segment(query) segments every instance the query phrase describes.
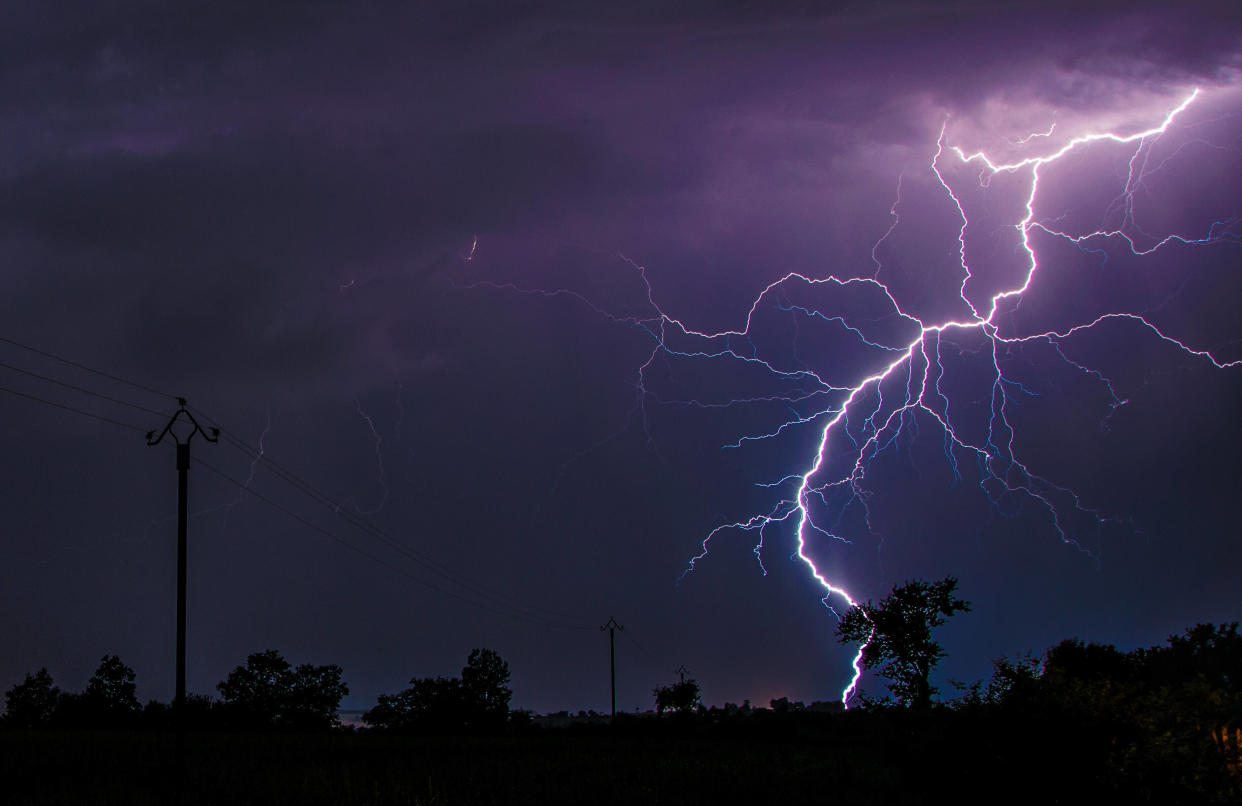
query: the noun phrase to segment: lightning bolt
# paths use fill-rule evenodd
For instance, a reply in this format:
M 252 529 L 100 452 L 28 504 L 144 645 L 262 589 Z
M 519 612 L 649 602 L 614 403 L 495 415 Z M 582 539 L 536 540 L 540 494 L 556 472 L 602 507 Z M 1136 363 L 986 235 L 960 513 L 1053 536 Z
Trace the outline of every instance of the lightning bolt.
M 383 491 L 379 502 L 374 509 L 366 510 L 359 509 L 360 514 L 367 515 L 373 515 L 380 512 L 387 500 L 390 493 L 390 489 L 387 483 L 383 457 L 383 440 L 377 429 L 373 419 L 362 409 L 360 400 L 355 399 L 356 412 L 367 426 L 374 440 L 376 460 L 378 472 L 377 482 Z
M 1074 326 L 1033 333 L 1013 332 L 1008 319 L 1039 274 L 1040 260 L 1031 236 L 1036 231 L 1085 249 L 1119 241 L 1140 258 L 1171 244 L 1194 246 L 1240 241 L 1236 219 L 1214 222 L 1204 235 L 1150 237 L 1135 223 L 1134 198 L 1145 178 L 1168 162 L 1149 168 L 1152 146 L 1202 93 L 1194 88 L 1155 125 L 1131 132 L 1094 131 L 1051 146 L 1055 125 L 1009 144 L 1047 150 L 1009 162 L 947 144 L 947 118 L 928 168 L 959 217 L 957 264 L 962 315 L 931 323 L 902 308 L 884 275 L 879 249 L 900 226 L 904 175 L 899 178 L 889 226 L 872 249 L 874 268 L 869 277 L 813 277 L 792 271 L 764 287 L 754 299 L 742 327 L 714 332 L 698 330 L 661 309 L 644 266 L 620 256 L 636 272 L 651 313 L 616 315 L 574 290 L 527 288 L 483 280 L 469 285 L 576 300 L 612 322 L 640 330 L 653 346 L 635 374 L 635 405 L 628 422 L 640 422 L 650 441 L 645 408 L 648 403 L 708 408 L 779 402 L 795 414 L 774 428 L 741 437 L 727 448 L 774 438 L 793 429 L 818 426 L 813 450 L 802 470 L 758 486 L 785 492 L 763 512 L 716 525 L 701 542 L 701 551 L 688 560 L 682 579 L 708 554 L 713 540 L 727 531 L 756 534 L 754 553 L 764 573 L 762 557 L 766 529 L 793 523 L 797 557 L 823 591 L 822 604 L 835 614 L 837 606 L 854 607 L 858 602 L 842 582 L 830 578 L 811 555 L 810 539 L 850 543 L 841 532 L 847 511 L 856 507 L 873 536 L 866 478 L 872 461 L 918 425 L 916 415 L 939 425 L 945 455 L 956 480 L 962 480 L 961 460 L 972 458 L 980 473 L 979 486 L 997 512 L 1027 501 L 1045 513 L 1063 543 L 1090 554 L 1067 530 L 1068 510 L 1087 516 L 1102 524 L 1116 520 L 1084 504 L 1077 493 L 1037 473 L 1015 452 L 1016 431 L 1008 409 L 1015 397 L 1036 394 L 1006 374 L 1002 361 L 1024 344 L 1045 343 L 1070 366 L 1102 383 L 1111 398 L 1109 416 L 1126 403 L 1105 374 L 1065 354 L 1065 341 L 1106 322 L 1130 324 L 1193 357 L 1220 369 L 1239 366 L 1163 331 L 1140 312 L 1114 311 Z M 1122 223 L 1077 236 L 1037 216 L 1043 167 L 1103 144 L 1131 149 L 1124 189 L 1109 212 L 1119 214 Z M 1001 289 L 978 293 L 982 281 L 968 260 L 967 233 L 972 224 L 953 174 L 973 172 L 981 189 L 1002 176 L 1013 177 L 1026 190 L 1019 221 L 1012 224 L 1022 269 Z M 773 311 L 847 335 L 863 346 L 875 369 L 845 384 L 801 360 L 792 365 L 764 357 L 755 320 Z M 651 373 L 659 360 L 722 361 L 761 371 L 782 386 L 777 393 L 719 400 L 662 396 L 656 389 Z M 946 350 L 980 357 L 990 378 L 985 429 L 973 436 L 962 427 L 943 382 L 949 371 Z M 879 315 L 849 319 L 790 301 L 815 289 L 862 302 Z M 860 682 L 865 641 L 852 658 L 853 675 L 840 695 L 847 708 Z
M 269 409 L 266 413 L 265 425 L 259 435 L 256 454 L 249 460 L 247 476 L 236 498 L 221 504 L 197 510 L 190 513 L 190 518 L 197 518 L 219 512 L 223 512 L 220 522 L 220 530 L 222 534 L 227 532 L 229 516 L 236 507 L 246 502 L 249 497 L 248 493 L 255 479 L 256 469 L 265 454 L 265 441 L 272 427 L 271 413 Z M 151 523 L 152 525 L 172 520 L 172 517 Z
M 271 428 L 271 413 L 269 409 L 266 418 L 265 426 L 260 434 L 257 446 L 257 452 L 255 456 L 250 462 L 245 486 L 248 488 L 253 481 L 257 465 L 261 462 L 265 454 L 265 440 Z
M 1041 132 L 1033 132 L 1021 138 L 1006 138 L 1011 145 L 1024 145 L 1036 139 L 1050 138 L 1056 129 L 1056 123 L 1052 122 L 1047 131 Z

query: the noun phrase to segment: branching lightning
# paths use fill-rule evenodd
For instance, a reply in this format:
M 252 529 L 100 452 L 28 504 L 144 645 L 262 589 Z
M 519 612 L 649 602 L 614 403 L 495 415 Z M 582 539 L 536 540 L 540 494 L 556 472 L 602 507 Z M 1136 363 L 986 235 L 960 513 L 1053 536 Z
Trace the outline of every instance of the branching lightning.
M 1152 171 L 1166 169 L 1168 160 L 1149 167 L 1153 145 L 1201 94 L 1195 88 L 1155 125 L 1130 133 L 1097 130 L 1053 145 L 1057 124 L 1008 143 L 1047 152 L 1007 162 L 947 143 L 947 120 L 927 169 L 960 217 L 958 240 L 960 316 L 929 323 L 900 305 L 878 251 L 900 226 L 904 176 L 899 178 L 889 226 L 872 249 L 873 270 L 866 276 L 816 278 L 792 271 L 761 289 L 740 328 L 712 332 L 698 330 L 661 309 L 644 267 L 623 257 L 641 281 L 650 314 L 616 316 L 575 290 L 531 289 L 486 280 L 473 284 L 544 296 L 573 298 L 616 323 L 641 330 L 653 346 L 635 373 L 636 405 L 629 420 L 647 426 L 647 402 L 704 407 L 733 406 L 761 402 L 781 402 L 795 414 L 771 429 L 739 437 L 729 448 L 773 438 L 795 429 L 815 427 L 814 447 L 800 470 L 759 486 L 777 491 L 779 498 L 761 512 L 711 528 L 683 575 L 691 573 L 721 533 L 736 531 L 756 535 L 754 553 L 762 570 L 765 531 L 780 524 L 793 525 L 797 558 L 821 587 L 826 608 L 855 606 L 856 598 L 816 564 L 808 540 L 849 543 L 840 527 L 848 509 L 857 508 L 872 535 L 866 480 L 872 460 L 894 445 L 903 431 L 917 428 L 916 416 L 942 430 L 945 457 L 959 481 L 962 461 L 973 460 L 980 475 L 979 486 L 997 511 L 1023 501 L 1044 512 L 1060 540 L 1085 552 L 1065 523 L 1070 512 L 1102 524 L 1114 519 L 1084 503 L 1077 492 L 1042 475 L 1019 455 L 1010 407 L 1015 397 L 1035 394 L 1005 372 L 1004 358 L 1024 344 L 1045 344 L 1069 366 L 1102 384 L 1110 399 L 1108 416 L 1127 403 L 1104 373 L 1066 354 L 1065 342 L 1106 322 L 1125 324 L 1180 350 L 1189 358 L 1221 369 L 1239 366 L 1158 327 L 1141 311 L 1110 311 L 1077 325 L 1031 333 L 1018 332 L 1009 317 L 1040 274 L 1040 259 L 1031 235 L 1038 233 L 1089 250 L 1107 243 L 1122 244 L 1136 257 L 1146 256 L 1172 244 L 1191 246 L 1239 242 L 1238 219 L 1213 222 L 1205 234 L 1150 236 L 1135 222 L 1134 195 Z M 1041 170 L 1073 153 L 1106 144 L 1131 149 L 1123 191 L 1110 212 L 1121 224 L 1076 235 L 1040 216 Z M 956 176 L 974 173 L 982 189 L 1003 175 L 1020 182 L 1026 197 L 1014 229 L 1022 271 L 1004 287 L 980 293 L 977 273 L 968 259 L 967 233 L 972 224 Z M 764 356 L 755 339 L 757 317 L 775 310 L 798 321 L 812 321 L 856 340 L 874 362 L 864 376 L 844 383 L 800 361 L 794 366 Z M 770 395 L 715 400 L 671 399 L 648 386 L 653 366 L 661 356 L 687 360 L 734 362 L 766 373 L 782 390 Z M 943 380 L 950 371 L 947 349 L 978 355 L 991 379 L 985 426 L 974 435 L 964 426 Z M 885 336 L 874 334 L 876 318 L 854 319 L 789 300 L 816 289 L 879 301 L 885 311 Z M 841 695 L 847 707 L 861 679 L 864 644 L 852 658 L 853 675 Z M 967 338 L 983 346 L 962 347 Z

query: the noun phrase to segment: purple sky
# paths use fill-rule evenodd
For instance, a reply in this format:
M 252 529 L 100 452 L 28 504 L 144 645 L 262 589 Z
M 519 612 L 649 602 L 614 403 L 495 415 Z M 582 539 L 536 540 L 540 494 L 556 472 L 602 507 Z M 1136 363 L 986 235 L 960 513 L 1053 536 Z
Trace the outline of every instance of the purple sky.
M 722 531 L 690 576 L 677 580 L 712 528 L 775 510 L 786 488 L 760 487 L 811 467 L 820 432 L 845 394 L 814 392 L 810 377 L 850 387 L 893 359 L 862 342 L 908 345 L 912 326 L 873 285 L 843 291 L 789 281 L 758 305 L 748 340 L 655 339 L 658 310 L 700 333 L 744 329 L 755 297 L 781 276 L 878 278 L 903 311 L 931 324 L 964 317 L 958 209 L 931 169 L 938 142 L 1016 159 L 1091 131 L 1148 129 L 1198 86 L 1203 94 L 1132 162 L 1136 146 L 1092 145 L 1040 170 L 1036 281 L 995 320 L 1003 339 L 1069 328 L 1110 312 L 1141 313 L 1162 332 L 1225 363 L 1242 359 L 1239 291 L 1242 148 L 1242 30 L 1232 3 L 1131 3 L 1123 13 L 1082 4 L 808 3 L 506 3 L 297 5 L 115 2 L 52 15 L 45 3 L 11 4 L 0 37 L 0 259 L 5 269 L 0 335 L 190 400 L 204 417 L 325 493 L 340 507 L 472 587 L 457 588 L 257 465 L 251 489 L 388 564 L 366 558 L 199 467 L 191 475 L 189 688 L 206 693 L 250 652 L 276 647 L 293 662 L 340 663 L 357 708 L 414 677 L 456 673 L 472 646 L 492 646 L 511 662 L 516 704 L 541 710 L 607 707 L 607 617 L 618 618 L 618 707 L 643 707 L 682 663 L 701 681 L 706 702 L 834 699 L 848 680 L 851 651 L 832 640 L 833 617 L 796 550 L 792 519 L 769 528 L 758 564 L 754 532 Z M 819 499 L 814 515 L 848 543 L 812 535 L 807 552 L 857 598 L 880 598 L 895 581 L 955 574 L 975 610 L 944 629 L 944 678 L 983 678 L 994 656 L 1044 648 L 1066 636 L 1146 646 L 1197 622 L 1238 619 L 1242 596 L 1236 505 L 1242 368 L 1218 369 L 1129 320 L 1114 319 L 1065 340 L 1011 345 L 1002 358 L 1008 429 L 991 418 L 990 343 L 975 330 L 942 342 L 943 389 L 961 439 L 1008 441 L 1056 512 L 1025 494 L 999 494 L 965 452 L 946 457 L 944 431 L 929 413 L 911 414 L 866 464 L 862 499 Z M 172 696 L 176 486 L 171 447 L 147 448 L 141 434 L 1 393 L 0 688 L 45 664 L 61 685 L 79 689 L 105 652 L 136 668 L 141 698 Z M 989 184 L 947 152 L 938 164 L 967 214 L 968 298 L 978 303 L 1020 281 L 1026 265 L 1018 234 L 1030 173 L 1002 174 Z M 0 362 L 165 413 L 157 417 L 0 367 L 0 386 L 146 428 L 161 428 L 176 402 L 0 343 Z M 244 483 L 252 465 L 234 446 L 194 444 L 195 456 Z M 1122 228 L 1142 251 L 1171 233 L 1212 244 L 1172 244 L 1137 258 L 1121 238 L 1068 241 L 1100 228 Z M 774 440 L 728 446 L 804 417 Z M 676 356 L 729 348 L 734 359 Z

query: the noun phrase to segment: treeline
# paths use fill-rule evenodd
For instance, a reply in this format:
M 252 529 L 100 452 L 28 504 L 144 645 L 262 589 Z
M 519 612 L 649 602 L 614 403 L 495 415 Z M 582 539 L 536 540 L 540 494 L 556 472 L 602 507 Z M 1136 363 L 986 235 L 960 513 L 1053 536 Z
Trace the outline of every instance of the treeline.
M 362 721 L 373 729 L 400 732 L 430 732 L 488 730 L 499 728 L 509 722 L 524 724 L 530 720 L 526 711 L 510 712 L 511 690 L 508 686 L 510 675 L 508 664 L 494 650 L 476 649 L 470 653 L 460 677 L 412 678 L 408 688 L 392 695 L 380 695 L 376 706 L 362 715 Z
M 628 719 L 619 729 L 665 735 L 742 739 L 753 745 L 797 737 L 801 744 L 849 745 L 861 763 L 884 766 L 886 778 L 904 781 L 918 790 L 954 771 L 953 796 L 959 802 L 1134 802 L 1168 804 L 1242 804 L 1242 636 L 1237 622 L 1196 625 L 1154 647 L 1123 651 L 1112 645 L 1066 639 L 1041 654 L 996 660 L 990 678 L 972 684 L 956 683 L 957 697 L 925 701 L 926 686 L 890 685 L 893 696 L 863 699 L 844 712 L 773 699 L 769 708 L 703 707 L 689 690 L 678 698 L 672 686 L 656 689 L 657 702 L 676 713 L 673 721 Z
M 278 651 L 270 650 L 252 654 L 215 687 L 220 699 L 189 693 L 178 717 L 170 704 L 153 700 L 142 706 L 136 696 L 135 672 L 116 655 L 104 656 L 82 693 L 60 690 L 45 667 L 31 673 L 5 693 L 5 708 L 0 725 L 20 729 L 73 728 L 139 730 L 167 730 L 176 726 L 175 717 L 187 729 L 238 731 L 319 731 L 342 727 L 339 718 L 340 701 L 349 691 L 338 665 L 291 665 Z M 529 713 L 510 711 L 509 666 L 493 649 L 473 649 L 459 678 L 413 678 L 409 688 L 392 695 L 381 695 L 377 706 L 363 715 L 363 721 L 373 729 L 393 731 L 477 731 L 529 720 Z
M 1065 640 L 1049 649 L 1043 656 L 996 660 L 991 680 L 968 687 L 964 696 L 949 705 L 965 718 L 980 719 L 1022 734 L 1003 737 L 1037 754 L 1055 746 L 1058 757 L 1093 771 L 1118 786 L 1156 796 L 1163 793 L 1177 802 L 1193 794 L 1214 801 L 1242 798 L 1242 639 L 1237 624 L 1200 624 L 1168 639 L 1166 645 L 1123 652 L 1111 645 Z
M 294 667 L 273 649 L 251 655 L 216 686 L 221 699 L 195 694 L 187 695 L 182 715 L 186 727 L 197 729 L 247 730 L 264 728 L 302 730 L 326 729 L 339 725 L 338 712 L 340 701 L 348 692 L 340 666 L 304 664 Z M 5 692 L 5 710 L 0 724 L 15 728 L 170 729 L 173 725 L 173 706 L 153 699 L 142 706 L 136 696 L 135 671 L 113 655 L 104 657 L 81 693 L 69 692 L 56 686 L 46 667 L 26 675 L 24 680 Z
M 972 684 L 954 683 L 960 696 L 942 701 L 921 699 L 926 687 L 890 686 L 896 697 L 862 698 L 861 706 L 835 713 L 774 699 L 769 709 L 676 707 L 681 727 L 717 734 L 755 738 L 797 734 L 805 737 L 854 736 L 860 747 L 870 747 L 909 780 L 932 780 L 946 769 L 957 769 L 973 792 L 1000 791 L 1020 780 L 1033 797 L 1013 795 L 1019 803 L 1066 797 L 1066 781 L 1080 787 L 1071 802 L 1089 800 L 1084 793 L 1158 803 L 1242 803 L 1242 636 L 1236 623 L 1199 624 L 1169 638 L 1163 645 L 1124 652 L 1112 645 L 1066 639 L 1041 654 L 995 660 L 991 677 Z M 1044 778 L 1032 778 L 1034 770 L 1044 770 Z
M 882 784 L 894 798 L 921 791 L 952 769 L 959 802 L 1057 802 L 1238 803 L 1242 796 L 1242 635 L 1234 624 L 1198 624 L 1158 646 L 1124 652 L 1111 645 L 1064 640 L 1040 655 L 998 660 L 989 679 L 959 687 L 958 697 L 923 704 L 921 687 L 896 687 L 897 699 L 867 699 L 847 711 L 777 699 L 767 708 L 702 706 L 697 683 L 690 676 L 652 691 L 658 717 L 619 714 L 614 724 L 605 717 L 563 720 L 567 730 L 529 731 L 530 714 L 510 709 L 509 666 L 494 650 L 475 649 L 456 677 L 415 678 L 362 715 L 366 733 L 412 734 L 398 743 L 339 733 L 340 748 L 368 746 L 379 754 L 342 755 L 358 765 L 359 781 L 386 758 L 399 770 L 410 761 L 400 748 L 458 747 L 463 755 L 448 760 L 456 771 L 417 768 L 420 787 L 433 775 L 446 786 L 466 786 L 452 776 L 477 774 L 477 735 L 504 742 L 526 764 L 543 764 L 540 781 L 562 774 L 543 751 L 555 747 L 564 763 L 590 765 L 596 741 L 629 742 L 629 748 L 660 747 L 710 778 L 738 763 L 737 748 L 779 759 L 800 759 L 781 773 L 796 776 L 815 769 L 812 780 L 862 793 Z M 219 697 L 190 696 L 183 714 L 190 730 L 223 733 L 221 741 L 247 741 L 238 733 L 282 733 L 280 741 L 244 745 L 277 753 L 307 731 L 333 731 L 341 699 L 348 691 L 338 666 L 290 665 L 277 651 L 252 654 L 215 687 Z M 9 733 L 9 749 L 44 740 L 54 747 L 91 738 L 77 727 L 130 730 L 130 742 L 174 727 L 174 713 L 165 702 L 138 703 L 132 670 L 115 656 L 106 656 L 80 694 L 60 690 L 43 668 L 6 691 L 3 725 L 37 733 Z M 644 757 L 636 776 L 657 760 Z M 580 758 L 567 748 L 593 748 Z M 505 774 L 521 777 L 525 772 L 507 767 Z

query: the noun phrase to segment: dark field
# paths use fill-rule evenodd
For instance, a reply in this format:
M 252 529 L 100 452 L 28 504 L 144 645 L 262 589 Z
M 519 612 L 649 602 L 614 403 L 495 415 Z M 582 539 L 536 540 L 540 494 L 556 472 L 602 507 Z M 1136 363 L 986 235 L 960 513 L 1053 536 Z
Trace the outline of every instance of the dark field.
M 314 804 L 785 803 L 891 804 L 954 803 L 1078 803 L 1123 798 L 1130 802 L 1181 803 L 1229 802 L 1238 790 L 1226 781 L 1194 780 L 1194 765 L 1175 770 L 1163 759 L 1117 758 L 1103 739 L 1034 722 L 1023 728 L 946 712 L 921 719 L 901 714 L 849 714 L 787 720 L 775 718 L 734 725 L 672 720 L 626 721 L 615 728 L 584 727 L 491 737 L 429 737 L 364 734 L 193 734 L 188 737 L 184 782 L 180 784 L 173 736 L 159 733 L 0 731 L 0 801 L 15 804 L 309 803 Z

